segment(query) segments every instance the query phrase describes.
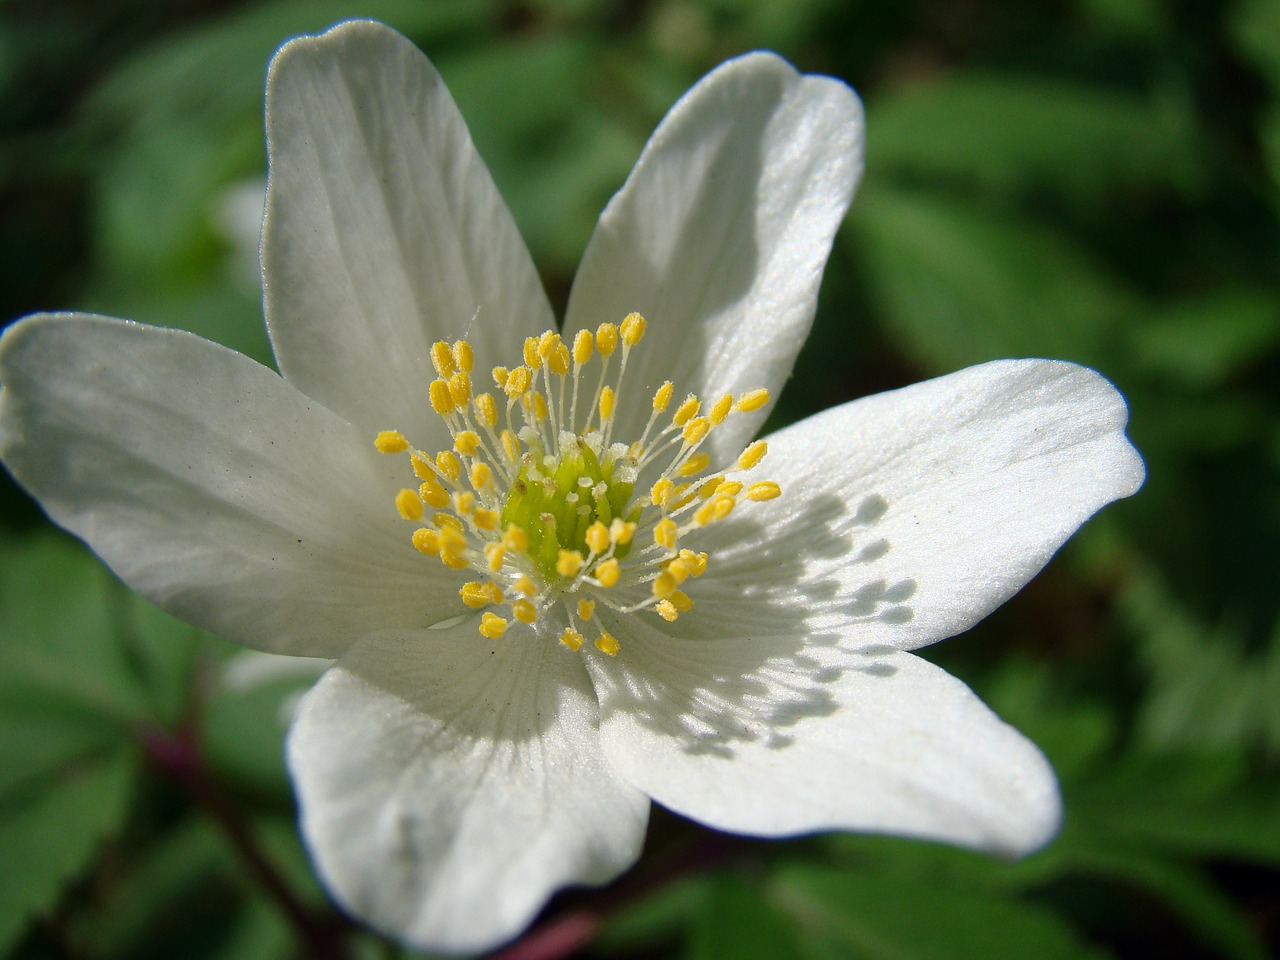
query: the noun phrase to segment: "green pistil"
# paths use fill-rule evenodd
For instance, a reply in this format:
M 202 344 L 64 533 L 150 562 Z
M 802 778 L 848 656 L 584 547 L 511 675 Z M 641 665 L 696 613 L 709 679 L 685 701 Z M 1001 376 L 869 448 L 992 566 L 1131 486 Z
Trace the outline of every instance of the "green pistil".
M 640 504 L 629 507 L 635 484 L 613 480 L 615 463 L 609 459 L 602 463 L 587 443 L 579 439 L 575 447 L 563 452 L 554 465 L 542 465 L 540 456 L 535 467 L 523 466 L 511 486 L 501 512 L 501 528 L 515 524 L 525 531 L 529 541 L 528 554 L 548 583 L 560 579 L 556 568 L 560 549 L 577 550 L 587 557 L 586 531 L 597 520 L 608 526 L 616 516 L 635 523 L 643 509 Z M 614 556 L 622 560 L 630 548 L 630 544 L 615 547 Z M 539 479 L 530 479 L 531 469 L 536 469 Z M 602 483 L 604 488 L 600 497 L 595 494 Z

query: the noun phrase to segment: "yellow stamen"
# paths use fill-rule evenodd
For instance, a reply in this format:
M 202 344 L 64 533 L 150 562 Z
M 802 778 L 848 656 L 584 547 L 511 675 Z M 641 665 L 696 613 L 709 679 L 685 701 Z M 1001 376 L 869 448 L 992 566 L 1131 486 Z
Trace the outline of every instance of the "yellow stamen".
M 470 608 L 477 609 L 488 605 L 491 601 L 488 585 L 482 582 L 472 581 L 463 584 L 459 591 L 462 602 Z
M 612 419 L 615 403 L 615 394 L 611 387 L 605 386 L 601 392 L 599 402 L 599 412 L 601 421 L 606 422 Z
M 474 431 L 464 430 L 455 435 L 454 449 L 461 454 L 470 457 L 475 455 L 480 445 L 480 438 Z
M 711 422 L 706 417 L 698 417 L 687 421 L 682 431 L 682 437 L 685 443 L 692 446 L 701 442 L 711 430 Z
M 448 383 L 442 379 L 436 379 L 429 386 L 429 400 L 434 411 L 441 416 L 446 416 L 454 410 L 454 404 Z
M 678 541 L 678 528 L 676 523 L 669 518 L 664 518 L 654 528 L 654 539 L 656 544 L 668 550 L 674 549 Z
M 667 599 L 663 599 L 656 606 L 656 612 L 665 620 L 669 622 L 673 622 L 679 617 L 679 612 L 672 602 Z
M 645 318 L 637 312 L 632 312 L 627 315 L 622 322 L 620 331 L 622 340 L 625 346 L 630 347 L 634 346 L 643 338 L 646 328 Z
M 780 485 L 772 481 L 761 481 L 750 485 L 747 489 L 747 497 L 753 501 L 760 502 L 775 499 L 781 495 Z
M 708 467 L 710 462 L 710 457 L 707 453 L 701 452 L 689 458 L 677 471 L 678 475 L 688 477 L 700 473 Z
M 474 398 L 473 403 L 478 418 L 485 426 L 492 427 L 496 425 L 498 416 L 496 403 L 492 395 L 487 393 L 481 393 Z
M 585 639 L 582 634 L 572 629 L 567 628 L 562 634 L 560 638 L 560 643 L 572 651 L 578 651 Z
M 512 605 L 513 614 L 516 619 L 524 623 L 533 623 L 537 618 L 537 608 L 529 599 L 521 599 L 514 602 Z
M 508 621 L 490 612 L 486 612 L 482 616 L 479 628 L 481 635 L 489 639 L 496 639 L 502 636 L 508 626 Z
M 528 548 L 528 539 L 524 529 L 514 524 L 510 524 L 504 531 L 501 542 L 505 548 L 514 552 L 523 553 Z
M 655 412 L 660 413 L 665 412 L 672 398 L 674 388 L 672 382 L 668 380 L 663 383 L 655 393 L 652 403 L 652 407 Z
M 738 458 L 737 468 L 741 470 L 748 470 L 756 466 L 767 453 L 767 443 L 762 439 L 749 445 Z
M 595 566 L 595 576 L 602 587 L 611 588 L 616 585 L 620 577 L 620 566 L 618 560 L 613 557 Z
M 606 631 L 602 633 L 595 641 L 595 646 L 602 652 L 609 656 L 614 656 L 618 653 L 620 646 L 616 638 Z
M 609 530 L 601 521 L 597 521 L 588 528 L 585 537 L 586 543 L 593 554 L 603 554 L 609 547 Z
M 531 597 L 536 596 L 538 591 L 536 585 L 532 579 L 527 576 L 522 575 L 517 581 L 515 585 L 515 590 L 524 596 Z
M 440 541 L 438 532 L 428 528 L 420 528 L 414 531 L 412 538 L 413 546 L 422 553 L 431 556 L 438 556 L 440 552 Z
M 452 481 L 457 481 L 461 475 L 461 463 L 453 452 L 444 449 L 436 455 L 436 466 L 440 473 Z
M 770 395 L 768 390 L 764 388 L 760 388 L 746 392 L 738 397 L 736 408 L 741 412 L 753 412 L 761 408 L 768 402 Z
M 498 511 L 485 508 L 477 508 L 474 513 L 472 519 L 478 529 L 485 531 L 491 531 L 496 529 L 500 520 L 500 515 Z
M 446 379 L 456 371 L 455 359 L 448 345 L 445 341 L 438 341 L 430 348 L 430 355 L 432 363 L 439 377 Z
M 584 329 L 577 332 L 573 345 L 573 360 L 576 365 L 581 366 L 587 363 L 592 355 L 594 346 L 591 332 Z
M 587 599 L 579 599 L 577 607 L 577 612 L 580 619 L 584 621 L 590 621 L 594 614 L 596 604 L 595 601 Z
M 470 474 L 470 480 L 473 487 L 478 491 L 483 489 L 490 484 L 492 477 L 492 469 L 485 463 L 481 462 L 477 462 L 473 464 Z
M 683 426 L 697 414 L 700 409 L 701 403 L 697 396 L 690 393 L 677 409 L 673 415 L 672 422 L 677 426 Z
M 380 453 L 395 454 L 408 450 L 410 445 L 405 437 L 397 430 L 380 431 L 375 438 L 375 447 Z
M 580 551 L 560 549 L 556 566 L 558 573 L 563 577 L 574 577 L 582 567 L 584 559 Z
M 733 405 L 733 398 L 731 394 L 725 394 L 713 405 L 708 415 L 713 425 L 717 425 L 724 421 L 730 412 Z
M 469 342 L 465 340 L 459 340 L 454 343 L 452 352 L 454 361 L 458 369 L 465 373 L 470 373 L 474 365 L 474 352 Z
M 395 505 L 402 518 L 408 521 L 417 521 L 422 518 L 424 511 L 423 501 L 415 491 L 407 488 L 400 490 L 395 499 Z
M 609 357 L 616 348 L 618 340 L 618 329 L 614 324 L 606 322 L 599 325 L 596 332 L 596 348 L 603 357 Z
M 423 502 L 436 509 L 443 508 L 449 504 L 450 498 L 446 489 L 440 484 L 433 480 L 423 481 L 419 488 L 418 493 Z

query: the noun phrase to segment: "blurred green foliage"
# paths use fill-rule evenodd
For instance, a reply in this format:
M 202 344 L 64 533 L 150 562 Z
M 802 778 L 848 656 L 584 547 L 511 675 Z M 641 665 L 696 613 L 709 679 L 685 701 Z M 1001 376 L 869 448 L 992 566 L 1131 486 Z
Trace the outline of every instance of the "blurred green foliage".
M 1032 0 L 860 0 L 524 0 L 241 0 L 5 0 L 0 14 L 0 319 L 41 309 L 80 308 L 190 329 L 269 362 L 254 270 L 264 161 L 261 90 L 266 60 L 283 39 L 354 15 L 379 17 L 419 42 L 443 71 L 559 305 L 596 216 L 668 105 L 722 58 L 756 47 L 774 48 L 806 71 L 833 73 L 857 86 L 868 106 L 868 175 L 832 257 L 814 333 L 775 417 L 786 422 L 833 403 L 1001 356 L 1055 356 L 1097 366 L 1129 397 L 1133 436 L 1150 467 L 1147 488 L 1091 523 L 1023 594 L 964 639 L 929 651 L 1047 750 L 1062 778 L 1069 819 L 1055 844 L 1019 865 L 898 839 L 832 836 L 776 844 L 721 837 L 659 813 L 641 867 L 602 894 L 568 892 L 552 903 L 546 923 L 588 913 L 599 932 L 582 950 L 593 957 L 923 958 L 1263 957 L 1280 950 L 1280 46 L 1280 5 L 1271 0 Z M 356 957 L 408 956 L 335 916 L 307 867 L 279 754 L 289 703 L 317 674 L 312 663 L 287 671 L 178 624 L 126 592 L 81 548 L 50 529 L 7 477 L 0 477 L 0 955 L 22 958 L 285 958 L 309 952 L 272 882 Z

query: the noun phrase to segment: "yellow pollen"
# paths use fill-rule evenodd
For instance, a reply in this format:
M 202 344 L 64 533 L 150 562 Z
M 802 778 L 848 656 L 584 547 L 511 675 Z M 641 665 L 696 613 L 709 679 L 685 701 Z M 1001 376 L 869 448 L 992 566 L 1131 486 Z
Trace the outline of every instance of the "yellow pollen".
M 552 373 L 558 376 L 563 377 L 568 374 L 570 366 L 570 356 L 568 348 L 562 343 L 557 343 L 555 349 L 547 359 L 547 364 Z
M 549 330 L 542 334 L 538 341 L 538 350 L 539 356 L 546 360 L 552 355 L 560 341 L 560 336 L 553 331 Z
M 429 389 L 429 400 L 434 411 L 441 416 L 446 416 L 454 410 L 454 404 L 448 383 L 442 379 L 432 380 Z
M 601 521 L 596 521 L 586 531 L 585 540 L 587 545 L 593 554 L 603 554 L 609 547 L 609 530 Z
M 706 571 L 708 560 L 708 555 L 704 552 L 700 552 L 696 553 L 687 549 L 682 549 L 679 555 L 679 559 L 686 564 L 695 578 L 700 576 Z
M 718 485 L 715 492 L 726 496 L 735 497 L 743 490 L 743 484 L 739 481 L 725 481 Z
M 562 549 L 559 552 L 556 568 L 558 573 L 563 577 L 574 577 L 582 567 L 584 558 L 580 552 Z
M 503 366 L 496 366 L 491 369 L 491 374 L 497 388 L 501 390 L 505 388 L 510 372 L 508 368 Z
M 668 477 L 663 477 L 655 482 L 651 490 L 651 501 L 654 506 L 658 506 L 666 509 L 669 502 L 673 494 L 675 485 Z
M 464 408 L 471 398 L 471 383 L 469 373 L 459 371 L 449 378 L 448 385 L 451 397 L 456 408 Z
M 700 452 L 689 458 L 677 471 L 678 475 L 686 477 L 696 475 L 706 469 L 710 462 L 710 456 L 706 453 Z
M 616 585 L 620 577 L 620 566 L 618 560 L 613 557 L 597 565 L 595 569 L 595 576 L 602 587 L 611 588 Z
M 609 528 L 609 538 L 611 542 L 620 546 L 624 546 L 630 543 L 637 528 L 637 523 L 625 521 L 620 518 L 613 518 Z
M 380 453 L 395 454 L 403 452 L 409 449 L 409 444 L 406 438 L 398 430 L 380 431 L 375 438 L 375 447 Z
M 432 520 L 435 525 L 439 530 L 443 531 L 447 529 L 460 535 L 464 532 L 464 527 L 461 521 L 456 517 L 448 513 L 440 512 L 433 515 Z
M 417 477 L 422 480 L 435 480 L 437 473 L 433 462 L 429 459 L 415 452 L 410 457 L 412 468 Z
M 721 485 L 724 479 L 723 475 L 718 475 L 707 479 L 699 485 L 697 492 L 698 497 L 705 500 L 714 494 Z
M 423 502 L 436 509 L 442 508 L 448 505 L 450 501 L 449 495 L 445 488 L 434 480 L 427 480 L 420 485 L 418 493 Z
M 454 373 L 456 368 L 454 357 L 448 344 L 443 341 L 437 341 L 431 348 L 430 353 L 432 364 L 439 377 L 446 379 Z
M 618 340 L 618 329 L 614 324 L 606 322 L 599 325 L 596 332 L 596 348 L 603 357 L 609 357 L 616 348 Z
M 420 520 L 424 512 L 423 502 L 416 492 L 407 488 L 402 490 L 396 495 L 395 504 L 397 509 L 403 519 L 410 521 Z
M 669 598 L 672 593 L 676 590 L 679 584 L 679 580 L 668 570 L 661 572 L 653 582 L 652 591 L 654 596 L 664 599 Z
M 694 512 L 694 522 L 699 527 L 703 527 L 709 524 L 715 519 L 715 501 L 713 498 L 705 503 Z
M 528 549 L 528 539 L 524 530 L 519 526 L 512 524 L 505 529 L 501 541 L 503 547 L 514 552 L 521 553 Z
M 667 599 L 679 612 L 686 612 L 692 609 L 693 605 L 693 601 L 683 591 L 676 589 Z
M 579 331 L 575 336 L 573 346 L 573 358 L 575 365 L 582 366 L 588 362 L 594 350 L 593 338 L 591 332 L 585 329 Z
M 545 421 L 548 417 L 548 407 L 545 399 L 540 392 L 534 391 L 531 396 L 532 411 L 535 419 L 538 421 Z
M 580 619 L 584 621 L 590 621 L 594 614 L 596 604 L 595 601 L 587 599 L 579 599 L 577 607 L 577 612 Z
M 612 418 L 615 404 L 615 394 L 611 387 L 605 386 L 601 393 L 599 403 L 599 411 L 601 421 L 606 422 Z
M 748 470 L 756 466 L 767 453 L 767 441 L 759 440 L 749 445 L 738 458 L 737 468 L 741 470 Z
M 490 603 L 491 599 L 487 584 L 473 581 L 464 583 L 459 592 L 463 603 L 471 608 L 476 609 L 486 606 Z
M 761 502 L 775 499 L 781 495 L 781 487 L 774 481 L 761 481 L 750 485 L 747 489 L 747 496 L 751 501 Z
M 489 569 L 494 572 L 500 571 L 505 559 L 505 551 L 501 545 L 497 543 L 488 543 L 484 549 L 484 553 Z
M 485 586 L 491 603 L 496 604 L 502 603 L 504 599 L 503 591 L 494 582 L 490 581 Z
M 719 520 L 728 516 L 732 511 L 736 505 L 736 499 L 731 496 L 723 495 L 718 493 L 709 503 L 714 507 L 714 519 Z
M 669 518 L 664 518 L 654 528 L 654 539 L 656 544 L 668 550 L 674 549 L 678 541 L 678 528 L 675 522 Z
M 479 628 L 480 634 L 489 639 L 496 639 L 502 636 L 507 627 L 508 621 L 490 612 L 486 612 L 482 616 Z
M 570 650 L 575 652 L 579 650 L 585 639 L 582 634 L 572 629 L 567 628 L 562 634 L 560 638 L 560 643 Z
M 477 528 L 484 531 L 492 531 L 497 528 L 500 518 L 499 512 L 485 508 L 477 508 L 474 513 L 472 518 Z
M 503 451 L 509 461 L 514 462 L 519 459 L 520 451 L 519 443 L 515 435 L 509 430 L 503 430 L 501 436 Z
M 473 405 L 479 419 L 485 426 L 492 427 L 496 425 L 498 416 L 496 403 L 492 395 L 487 393 L 482 393 L 473 398 Z
M 540 339 L 537 337 L 531 337 L 524 340 L 523 351 L 523 359 L 526 366 L 533 370 L 540 369 L 542 362 L 542 358 L 539 352 Z
M 533 623 L 537 618 L 537 608 L 529 599 L 521 599 L 513 602 L 512 607 L 513 613 L 516 619 L 524 623 Z
M 682 437 L 686 444 L 693 445 L 700 443 L 710 431 L 711 423 L 706 417 L 698 417 L 687 421 L 682 431 Z
M 655 393 L 653 398 L 652 405 L 653 410 L 658 413 L 665 412 L 672 398 L 674 388 L 671 381 L 665 381 Z
M 622 322 L 620 330 L 622 340 L 625 346 L 630 347 L 635 346 L 644 336 L 646 329 L 646 322 L 644 317 L 635 311 L 627 315 Z
M 602 652 L 609 656 L 614 656 L 618 653 L 620 646 L 616 638 L 606 631 L 602 633 L 595 641 L 595 646 Z
M 691 572 L 689 568 L 681 559 L 677 558 L 668 563 L 665 569 L 675 580 L 677 584 L 681 584 L 690 576 Z
M 464 430 L 455 435 L 454 449 L 462 455 L 470 457 L 475 455 L 480 445 L 480 438 L 474 431 Z
M 505 381 L 504 390 L 510 400 L 517 400 L 528 390 L 531 380 L 531 371 L 529 367 L 523 366 L 511 370 Z
M 677 409 L 673 415 L 672 422 L 677 426 L 683 427 L 686 423 L 696 415 L 700 409 L 701 403 L 695 394 L 689 394 Z
M 760 409 L 768 402 L 770 395 L 768 390 L 764 388 L 759 388 L 747 392 L 739 396 L 736 405 L 737 410 L 741 412 L 753 412 Z
M 438 556 L 440 551 L 440 541 L 438 532 L 428 528 L 419 528 L 413 533 L 412 539 L 413 546 L 422 553 L 431 556 Z
M 537 596 L 537 587 L 533 580 L 527 576 L 522 575 L 517 581 L 515 585 L 515 590 L 524 596 L 529 597 Z
M 465 340 L 459 340 L 454 343 L 452 352 L 455 363 L 458 369 L 465 373 L 470 373 L 474 366 L 474 352 L 469 342 Z
M 657 613 L 665 620 L 669 622 L 673 622 L 679 617 L 679 612 L 672 602 L 667 599 L 659 601 L 655 608 Z
M 492 477 L 492 469 L 485 463 L 481 462 L 477 462 L 473 464 L 470 474 L 470 480 L 472 485 L 478 492 L 490 484 Z
M 708 415 L 713 425 L 718 425 L 725 420 L 732 408 L 733 404 L 733 399 L 731 394 L 725 394 L 713 405 Z
M 452 481 L 457 481 L 461 475 L 461 463 L 453 452 L 444 449 L 436 455 L 436 466 L 440 473 Z

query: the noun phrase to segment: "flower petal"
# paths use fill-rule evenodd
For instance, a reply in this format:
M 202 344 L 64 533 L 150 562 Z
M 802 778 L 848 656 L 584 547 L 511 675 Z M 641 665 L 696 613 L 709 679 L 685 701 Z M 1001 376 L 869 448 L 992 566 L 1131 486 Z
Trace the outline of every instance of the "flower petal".
M 26 319 L 7 330 L 0 345 L 0 457 L 55 521 L 82 538 L 134 589 L 176 615 L 216 634 L 273 652 L 334 658 L 355 638 L 382 627 L 426 625 L 456 612 L 454 580 L 415 551 L 391 503 L 397 486 L 367 436 L 295 390 L 273 372 L 234 352 L 184 332 L 83 315 L 45 316 Z
M 267 87 L 267 127 L 270 172 L 263 242 L 265 309 L 279 369 L 299 389 L 365 429 L 401 429 L 423 446 L 443 444 L 443 428 L 426 403 L 426 385 L 434 376 L 428 351 L 433 340 L 466 337 L 472 340 L 480 372 L 508 359 L 525 337 L 553 326 L 552 314 L 522 239 L 475 148 L 455 104 L 433 66 L 409 41 L 377 22 L 353 21 L 285 44 L 272 60 Z
M 565 326 L 568 339 L 580 328 L 640 311 L 648 320 L 648 339 L 629 361 L 627 383 L 651 393 L 665 378 L 705 399 L 765 386 L 776 396 L 811 325 L 823 267 L 862 168 L 863 116 L 856 94 L 844 84 L 826 77 L 802 76 L 773 54 L 755 53 L 732 60 L 709 74 L 676 104 L 654 133 L 627 181 L 602 214 L 573 287 Z M 732 459 L 759 428 L 769 408 L 728 419 L 707 441 L 720 459 Z M 649 412 L 647 403 L 620 404 L 615 436 L 637 437 Z
M 599 751 L 596 704 L 580 659 L 552 645 L 508 636 L 493 644 L 477 636 L 473 622 L 450 629 L 379 636 L 360 643 L 304 697 L 289 737 L 288 761 L 300 796 L 303 830 L 320 871 L 339 902 L 381 930 L 424 949 L 449 952 L 481 951 L 508 939 L 527 925 L 553 891 L 568 883 L 602 884 L 632 864 L 641 850 L 649 801 L 612 771 Z
M 861 642 L 911 649 L 963 632 L 1018 591 L 1081 524 L 1106 503 L 1135 493 L 1145 477 L 1142 461 L 1123 433 L 1128 414 L 1123 398 L 1097 372 L 1059 361 L 998 361 L 828 410 L 767 438 L 769 453 L 755 472 L 780 482 L 783 497 L 738 511 L 705 538 L 713 562 L 698 594 L 706 618 L 749 624 L 743 593 L 765 599 L 802 598 L 809 629 L 856 635 Z
M 916 656 L 885 647 L 811 648 L 793 634 L 765 636 L 784 623 L 761 623 L 753 636 L 678 641 L 636 621 L 617 627 L 623 648 L 615 659 L 593 658 L 589 662 L 601 705 L 601 738 L 607 758 L 620 773 L 662 805 L 717 829 L 771 837 L 838 829 L 913 836 L 1006 854 L 1026 854 L 1042 845 L 1057 831 L 1061 806 L 1052 770 L 1035 745 L 998 719 L 963 683 Z

